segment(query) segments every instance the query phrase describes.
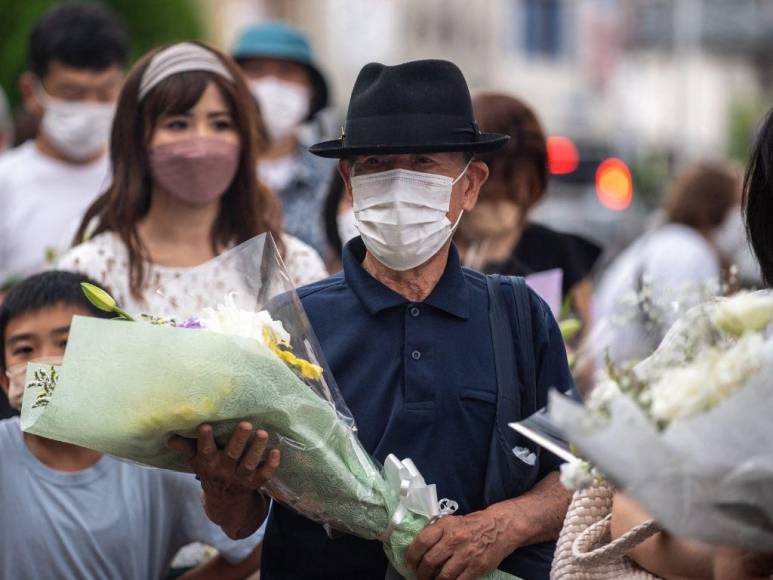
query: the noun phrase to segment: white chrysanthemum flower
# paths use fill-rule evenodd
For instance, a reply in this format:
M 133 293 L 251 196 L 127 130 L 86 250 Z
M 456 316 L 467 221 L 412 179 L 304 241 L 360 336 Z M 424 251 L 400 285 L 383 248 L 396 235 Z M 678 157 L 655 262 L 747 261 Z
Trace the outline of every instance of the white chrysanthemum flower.
M 277 344 L 289 345 L 291 335 L 285 330 L 281 321 L 273 320 L 267 311 L 263 310 L 256 312 L 252 312 L 238 308 L 233 295 L 229 294 L 226 298 L 225 304 L 221 304 L 214 308 L 205 308 L 200 316 L 199 321 L 206 329 L 218 333 L 258 340 L 267 346 L 265 338 L 265 330 Z
M 595 471 L 591 464 L 581 459 L 575 459 L 575 460 L 565 463 L 560 466 L 560 483 L 567 489 L 573 491 L 587 488 L 591 486 L 595 478 Z
M 687 367 L 675 369 L 664 374 L 661 380 L 652 387 L 652 415 L 658 420 L 670 422 L 674 420 L 699 413 L 705 408 L 708 385 L 707 371 L 711 367 L 694 364 Z
M 613 399 L 621 393 L 619 386 L 614 380 L 607 378 L 598 383 L 589 394 L 586 400 L 586 407 L 593 411 L 597 411 L 606 410 Z
M 711 320 L 718 329 L 732 336 L 740 336 L 748 332 L 757 332 L 763 330 L 773 319 L 773 294 L 766 292 L 742 292 L 719 302 Z
M 759 334 L 748 334 L 725 352 L 715 349 L 706 350 L 695 362 L 687 366 L 670 370 L 664 373 L 658 382 L 651 387 L 652 397 L 652 414 L 655 419 L 667 423 L 699 414 L 707 411 L 742 387 L 750 376 L 760 369 L 760 350 L 765 342 Z

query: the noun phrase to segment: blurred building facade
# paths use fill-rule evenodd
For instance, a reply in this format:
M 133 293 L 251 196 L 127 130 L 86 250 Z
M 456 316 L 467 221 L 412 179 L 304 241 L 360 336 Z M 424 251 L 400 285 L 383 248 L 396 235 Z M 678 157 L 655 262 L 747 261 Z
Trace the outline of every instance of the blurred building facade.
M 227 48 L 244 25 L 267 18 L 284 18 L 308 32 L 331 83 L 336 111 L 328 114 L 325 123 L 334 138 L 358 71 L 367 62 L 397 63 L 418 58 L 447 58 L 461 66 L 473 90 L 500 90 L 515 94 L 534 106 L 549 134 L 567 136 L 580 146 L 581 160 L 585 158 L 588 177 L 573 181 L 551 179 L 550 192 L 533 217 L 557 228 L 589 236 L 605 244 L 611 258 L 647 227 L 649 210 L 658 204 L 667 180 L 679 167 L 693 160 L 724 158 L 734 151 L 737 158 L 743 158 L 761 113 L 770 106 L 766 99 L 773 91 L 773 3 L 769 0 L 199 0 L 207 12 L 213 41 Z M 598 201 L 593 166 L 608 156 L 622 157 L 633 169 L 636 190 L 633 204 L 624 211 L 611 210 Z
M 734 109 L 759 102 L 771 82 L 771 55 L 773 51 L 773 3 L 758 0 L 468 0 L 201 0 L 215 41 L 227 47 L 244 24 L 265 18 L 286 18 L 309 33 L 335 89 L 336 102 L 342 109 L 360 66 L 374 60 L 389 63 L 428 57 L 450 58 L 463 69 L 473 89 L 509 90 L 535 105 L 549 131 L 583 139 L 602 140 L 625 156 L 640 156 L 653 149 L 665 151 L 682 160 L 723 155 L 727 149 Z

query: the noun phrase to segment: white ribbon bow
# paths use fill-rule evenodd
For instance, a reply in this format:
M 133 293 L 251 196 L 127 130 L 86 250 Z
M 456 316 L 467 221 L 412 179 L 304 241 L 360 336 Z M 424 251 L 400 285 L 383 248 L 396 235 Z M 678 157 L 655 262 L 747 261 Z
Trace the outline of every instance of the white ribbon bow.
M 391 518 L 386 530 L 381 537 L 381 541 L 387 541 L 395 529 L 409 511 L 428 518 L 432 524 L 443 516 L 453 514 L 458 508 L 458 502 L 446 499 L 437 500 L 436 484 L 428 485 L 411 459 L 407 458 L 401 461 L 391 454 L 385 460 L 383 472 L 388 485 L 399 495 L 399 504 Z

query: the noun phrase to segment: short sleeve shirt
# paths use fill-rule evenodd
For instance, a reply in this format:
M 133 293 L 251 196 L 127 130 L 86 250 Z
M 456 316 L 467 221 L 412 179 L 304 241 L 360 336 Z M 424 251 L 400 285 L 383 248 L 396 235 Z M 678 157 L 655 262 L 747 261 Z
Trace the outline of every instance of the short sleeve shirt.
M 75 472 L 55 471 L 42 463 L 27 449 L 17 418 L 0 421 L 0 448 L 3 454 L 0 463 L 0 522 L 3 526 L 0 544 L 0 578 L 55 578 L 60 579 L 107 578 L 129 580 L 152 580 L 164 578 L 175 554 L 182 546 L 197 541 L 213 546 L 230 562 L 235 563 L 247 557 L 262 539 L 261 530 L 242 541 L 231 540 L 205 515 L 201 501 L 201 487 L 192 475 L 142 467 L 105 456 L 89 468 Z
M 484 483 L 497 399 L 497 382 L 489 320 L 488 293 L 485 275 L 461 267 L 456 249 L 452 246 L 446 270 L 430 296 L 422 303 L 412 303 L 380 283 L 361 267 L 366 250 L 359 236 L 345 246 L 342 273 L 299 290 L 299 295 L 344 398 L 358 426 L 358 435 L 365 449 L 381 463 L 390 452 L 401 458 L 411 458 L 428 483 L 436 483 L 439 497 L 458 501 L 460 515 L 484 509 Z M 347 536 L 330 541 L 321 527 L 283 507 L 276 505 L 269 522 L 263 555 L 263 579 L 272 580 L 283 578 L 383 578 L 386 562 L 380 543 Z M 556 323 L 545 304 L 532 293 L 532 314 L 537 365 L 538 405 L 544 405 L 550 386 L 565 390 L 572 386 L 563 345 Z
M 511 256 L 503 263 L 486 265 L 485 271 L 511 275 L 523 276 L 556 268 L 561 269 L 563 273 L 562 286 L 562 294 L 565 298 L 578 283 L 590 275 L 602 251 L 597 244 L 580 236 L 557 231 L 536 223 L 528 223 L 525 227 L 518 243 Z
M 34 141 L 29 141 L 0 156 L 0 285 L 15 279 L 20 279 L 43 269 L 53 256 L 67 248 L 71 241 L 74 224 L 79 223 L 84 212 L 109 183 L 109 167 L 107 154 L 88 164 L 70 164 L 52 158 L 41 153 Z
M 680 313 L 720 292 L 720 262 L 716 251 L 700 233 L 685 225 L 669 223 L 646 235 L 630 246 L 610 265 L 600 283 L 594 297 L 593 312 L 596 326 L 605 330 L 598 337 L 596 346 L 599 353 L 607 354 L 618 364 L 638 362 L 651 354 Z

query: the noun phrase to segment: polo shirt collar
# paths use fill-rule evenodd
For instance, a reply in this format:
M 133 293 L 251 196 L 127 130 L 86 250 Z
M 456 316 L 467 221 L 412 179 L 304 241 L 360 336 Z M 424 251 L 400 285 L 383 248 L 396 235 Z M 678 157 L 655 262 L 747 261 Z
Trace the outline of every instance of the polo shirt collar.
M 406 298 L 395 292 L 371 276 L 361 265 L 367 251 L 360 237 L 356 237 L 346 244 L 343 253 L 343 269 L 346 282 L 371 315 L 409 302 Z M 447 264 L 443 274 L 435 287 L 424 303 L 462 319 L 467 319 L 470 315 L 470 295 L 455 245 L 452 243 Z

